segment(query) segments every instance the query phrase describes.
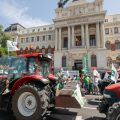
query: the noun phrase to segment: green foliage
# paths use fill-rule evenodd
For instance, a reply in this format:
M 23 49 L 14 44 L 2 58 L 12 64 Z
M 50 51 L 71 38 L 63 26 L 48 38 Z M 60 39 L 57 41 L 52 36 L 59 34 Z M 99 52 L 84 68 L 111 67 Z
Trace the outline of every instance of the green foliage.
M 1 24 L 0 26 L 0 56 L 4 55 L 8 55 L 7 46 L 7 40 L 11 39 L 10 38 L 10 35 L 9 34 L 4 32 L 3 30 L 3 26 Z M 13 56 L 11 55 L 16 56 L 16 53 L 14 52 L 10 52 L 9 55 L 11 56 Z
M 3 30 L 3 26 L 1 24 L 0 26 L 0 46 L 4 48 L 8 47 L 7 46 L 7 40 L 11 39 L 10 38 L 10 35 L 9 34 L 4 32 Z

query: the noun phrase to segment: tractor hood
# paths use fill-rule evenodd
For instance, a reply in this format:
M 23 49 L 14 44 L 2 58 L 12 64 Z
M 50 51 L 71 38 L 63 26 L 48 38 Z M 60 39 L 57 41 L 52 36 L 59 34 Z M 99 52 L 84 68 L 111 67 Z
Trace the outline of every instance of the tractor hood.
M 105 91 L 109 91 L 114 92 L 116 97 L 119 99 L 120 99 L 120 83 L 116 83 L 116 84 L 111 85 L 107 87 L 106 87 Z
M 105 88 L 106 90 L 115 91 L 120 89 L 120 83 L 115 83 L 117 84 L 113 84 L 109 86 L 108 86 Z

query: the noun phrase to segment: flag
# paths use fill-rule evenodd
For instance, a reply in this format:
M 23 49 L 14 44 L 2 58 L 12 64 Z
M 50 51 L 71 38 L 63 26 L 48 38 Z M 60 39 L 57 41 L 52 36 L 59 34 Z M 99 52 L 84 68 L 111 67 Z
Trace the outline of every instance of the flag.
M 84 54 L 83 59 L 83 66 L 84 74 L 87 74 L 88 72 L 88 55 L 86 54 Z
M 106 72 L 104 78 L 106 80 L 110 79 L 110 75 Z
M 15 51 L 19 50 L 17 47 L 17 42 L 12 42 L 14 41 L 7 40 L 7 45 L 8 51 Z
M 100 75 L 97 70 L 94 69 L 93 72 L 93 76 L 98 77 L 99 79 Z
M 112 65 L 112 69 L 111 76 L 111 80 L 112 80 L 116 83 L 119 76 L 119 75 L 113 63 Z

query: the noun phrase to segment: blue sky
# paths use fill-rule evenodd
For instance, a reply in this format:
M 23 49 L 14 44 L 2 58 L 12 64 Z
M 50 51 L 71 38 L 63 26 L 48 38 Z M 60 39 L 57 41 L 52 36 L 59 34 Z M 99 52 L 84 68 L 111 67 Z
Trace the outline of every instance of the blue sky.
M 42 25 L 51 24 L 54 17 L 54 9 L 57 8 L 57 4 L 58 0 L 0 0 L 0 24 L 1 24 L 5 27 L 9 26 L 10 24 L 18 22 L 24 26 L 27 27 Z M 104 0 L 104 9 L 107 10 L 107 14 L 120 14 L 120 0 Z M 94 1 L 92 0 L 87 0 L 90 1 Z

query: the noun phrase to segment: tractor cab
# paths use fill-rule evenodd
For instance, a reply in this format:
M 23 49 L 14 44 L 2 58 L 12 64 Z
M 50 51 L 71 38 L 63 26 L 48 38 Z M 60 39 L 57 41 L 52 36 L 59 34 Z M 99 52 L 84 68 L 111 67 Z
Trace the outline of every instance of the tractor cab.
M 47 83 L 49 82 L 48 78 L 53 79 L 54 79 L 54 75 L 50 74 L 51 72 L 52 74 L 51 68 L 52 64 L 52 60 L 50 56 L 41 54 L 42 53 L 32 53 L 30 54 L 23 54 L 17 57 L 5 57 L 1 58 L 0 65 L 0 83 L 1 81 L 0 88 L 0 93 L 4 91 L 6 84 L 6 80 L 10 81 L 9 82 L 9 84 L 14 83 L 17 81 L 20 81 L 18 80 L 23 79 L 22 81 L 26 80 L 27 81 L 28 77 L 30 81 L 31 79 L 35 79 L 39 80 L 40 79 L 43 83 Z

